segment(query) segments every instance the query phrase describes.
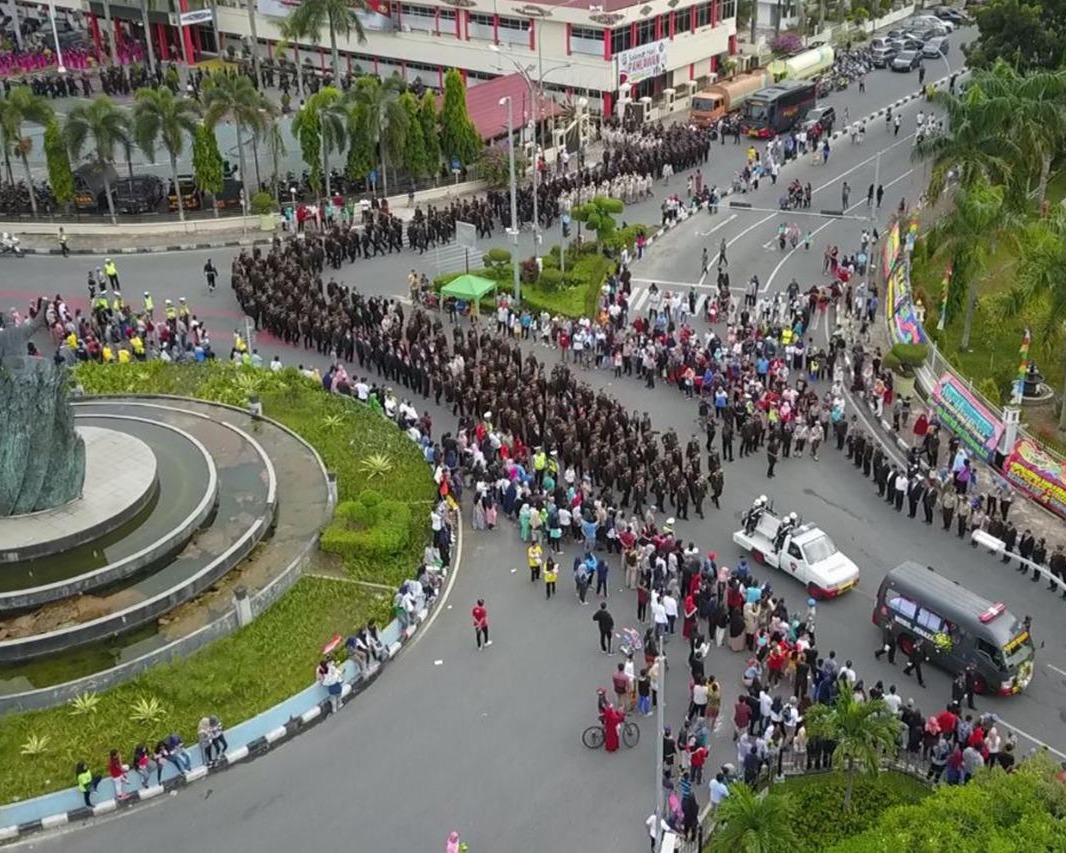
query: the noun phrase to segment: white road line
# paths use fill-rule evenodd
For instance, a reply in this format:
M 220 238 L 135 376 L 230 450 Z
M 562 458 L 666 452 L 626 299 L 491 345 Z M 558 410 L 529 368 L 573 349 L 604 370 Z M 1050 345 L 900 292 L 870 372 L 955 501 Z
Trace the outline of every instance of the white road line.
M 697 232 L 699 236 L 710 236 L 734 220 L 738 218 L 738 214 L 730 214 L 725 220 L 719 222 L 707 232 Z
M 1066 671 L 1055 666 L 1051 664 L 1045 664 L 1045 666 L 1052 670 L 1061 675 L 1066 676 Z
M 683 287 L 687 288 L 692 287 L 699 289 L 713 290 L 717 290 L 717 285 L 682 282 L 665 281 L 661 279 L 647 278 L 631 278 L 631 282 L 641 284 L 649 284 L 654 283 L 658 285 L 664 285 L 676 287 Z
M 798 251 L 803 244 L 801 243 L 795 248 L 790 249 L 778 263 L 770 275 L 767 279 L 764 289 L 768 289 L 774 279 L 780 271 L 784 264 L 790 259 L 792 255 Z M 914 169 L 909 169 L 895 179 L 883 185 L 886 189 L 907 178 L 913 173 Z M 835 223 L 832 220 L 820 226 L 809 234 L 812 239 L 819 233 Z M 848 208 L 849 211 L 860 207 L 865 207 L 866 202 L 865 198 Z
M 999 721 L 1020 736 L 1040 747 L 1042 747 L 1062 759 L 1066 759 L 1066 752 L 1062 752 L 1036 737 L 1027 733 L 1011 723 L 997 713 Z
M 812 199 L 814 194 L 823 190 L 846 177 L 850 174 L 876 161 L 878 156 L 900 145 L 907 143 L 913 138 L 914 134 L 910 134 L 881 149 L 875 154 L 842 173 L 837 175 L 818 187 L 812 189 Z M 758 220 L 743 230 L 727 243 L 727 247 L 732 245 L 752 231 L 778 216 L 783 214 L 787 215 L 788 211 L 782 211 L 778 213 L 773 213 Z M 861 204 L 865 204 L 864 198 Z

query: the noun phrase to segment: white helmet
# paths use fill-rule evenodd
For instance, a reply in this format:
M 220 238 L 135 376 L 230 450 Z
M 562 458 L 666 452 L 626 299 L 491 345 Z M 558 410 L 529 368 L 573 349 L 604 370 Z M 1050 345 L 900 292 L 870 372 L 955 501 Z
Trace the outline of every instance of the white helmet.
M 798 518 L 797 514 L 794 512 L 789 513 L 789 519 L 793 522 L 797 522 Z

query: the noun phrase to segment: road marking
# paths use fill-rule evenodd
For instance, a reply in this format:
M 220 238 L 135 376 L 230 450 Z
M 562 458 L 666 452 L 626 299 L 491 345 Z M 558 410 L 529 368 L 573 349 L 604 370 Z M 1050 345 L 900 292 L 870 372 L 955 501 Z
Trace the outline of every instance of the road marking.
M 696 232 L 701 236 L 710 236 L 734 220 L 738 218 L 738 214 L 733 213 L 725 219 L 717 224 L 707 232 Z
M 898 146 L 906 143 L 913 138 L 914 133 L 899 139 L 851 168 L 829 180 L 818 187 L 812 189 L 812 199 L 814 194 L 820 192 L 854 172 L 875 161 L 878 156 Z M 761 218 L 738 234 L 731 240 L 727 242 L 727 247 L 732 245 L 752 231 L 778 216 L 787 213 L 787 211 L 781 211 Z M 864 199 L 861 204 L 866 204 Z
M 997 714 L 998 720 L 1022 737 L 1038 746 L 1046 749 L 1060 758 L 1066 759 L 1066 752 L 1062 752 L 1036 737 L 1020 729 L 1001 716 Z
M 683 287 L 687 288 L 691 287 L 699 289 L 717 290 L 716 285 L 693 283 L 687 283 L 667 281 L 659 279 L 635 278 L 631 278 L 631 282 L 650 285 L 652 283 L 677 287 Z
M 415 635 L 403 648 L 407 649 L 412 648 L 426 635 L 446 604 L 454 586 L 462 560 L 463 542 L 463 525 L 460 511 L 457 515 L 456 534 L 456 544 L 452 568 L 449 572 L 448 581 L 439 603 L 433 610 L 429 618 Z
M 1055 666 L 1051 664 L 1046 664 L 1044 665 L 1061 675 L 1066 676 L 1066 671 Z
M 796 252 L 803 246 L 803 241 L 794 248 L 790 249 L 778 263 L 768 278 L 764 289 L 768 289 L 774 279 L 780 271 L 783 266 L 791 257 Z M 895 179 L 884 185 L 886 189 L 903 180 L 910 176 L 914 172 L 913 168 L 908 170 Z M 809 234 L 812 239 L 819 233 L 834 223 L 829 221 L 820 226 Z M 849 211 L 859 207 L 865 207 L 866 203 L 865 198 L 848 208 Z

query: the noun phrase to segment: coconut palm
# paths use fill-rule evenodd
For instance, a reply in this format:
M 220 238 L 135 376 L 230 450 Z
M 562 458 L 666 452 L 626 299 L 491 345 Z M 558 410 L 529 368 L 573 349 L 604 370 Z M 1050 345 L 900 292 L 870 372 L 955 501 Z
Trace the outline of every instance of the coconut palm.
M 204 121 L 208 128 L 213 130 L 222 120 L 232 120 L 235 126 L 241 180 L 245 186 L 249 183 L 245 160 L 243 130 L 255 134 L 261 132 L 267 121 L 267 116 L 262 110 L 263 100 L 253 83 L 245 74 L 233 75 L 213 75 L 204 86 Z
M 314 43 L 320 42 L 323 26 L 328 28 L 331 49 L 333 76 L 335 84 L 340 81 L 340 69 L 337 36 L 342 33 L 348 39 L 354 32 L 360 44 L 366 41 L 362 24 L 357 15 L 357 10 L 366 11 L 368 7 L 366 0 L 303 0 L 290 14 L 286 21 L 289 31 Z
M 846 684 L 832 705 L 816 704 L 808 710 L 805 723 L 808 735 L 837 743 L 832 758 L 837 767 L 843 766 L 846 778 L 844 810 L 850 809 L 855 773 L 860 770 L 873 774 L 878 773 L 883 755 L 893 751 L 899 743 L 900 721 L 881 699 L 859 702 Z
M 329 172 L 329 153 L 343 151 L 347 137 L 348 119 L 348 106 L 342 93 L 334 87 L 326 87 L 310 97 L 305 104 L 294 116 L 291 128 L 293 136 L 300 141 L 310 173 L 312 187 L 318 194 L 322 186 L 322 171 L 325 175 L 327 195 L 332 195 Z
M 303 79 L 300 66 L 299 39 L 303 37 L 301 33 L 294 30 L 289 19 L 284 19 L 278 25 L 282 37 L 275 46 L 275 51 L 283 60 L 289 46 L 293 47 L 294 55 L 293 63 L 295 71 L 297 94 L 302 99 L 304 95 Z
M 927 137 L 913 147 L 912 158 L 917 161 L 925 161 L 931 164 L 927 194 L 931 203 L 937 201 L 944 192 L 952 175 L 964 189 L 982 180 L 1006 184 L 1011 178 L 1014 165 L 1025 158 L 1003 131 L 1010 118 L 1002 113 L 1002 103 L 990 101 L 978 78 L 961 95 L 943 91 L 937 92 L 933 99 L 946 110 L 948 132 Z
M 171 179 L 179 197 L 180 193 L 177 161 L 184 151 L 186 139 L 194 135 L 200 110 L 197 102 L 190 99 L 176 96 L 166 87 L 153 88 L 142 88 L 137 92 L 133 112 L 133 136 L 137 144 L 149 159 L 154 161 L 156 144 L 160 142 L 170 158 Z M 179 220 L 185 222 L 184 205 L 178 203 Z
M 46 99 L 33 93 L 29 86 L 18 86 L 6 97 L 0 100 L 0 142 L 4 147 L 6 159 L 9 150 L 16 152 L 22 161 L 29 192 L 32 212 L 35 218 L 38 214 L 37 202 L 33 187 L 32 173 L 29 166 L 28 155 L 32 148 L 32 139 L 23 135 L 23 124 L 29 122 L 43 126 L 53 117 L 53 111 Z M 8 163 L 9 181 L 11 178 L 9 161 Z
M 353 145 L 361 142 L 377 153 L 380 161 L 384 195 L 388 195 L 388 163 L 390 158 L 397 158 L 402 148 L 407 128 L 408 116 L 402 105 L 401 96 L 405 87 L 403 81 L 395 77 L 391 77 L 382 82 L 372 77 L 359 79 L 353 95 L 352 123 Z
M 68 113 L 63 129 L 64 138 L 72 159 L 79 159 L 87 142 L 92 141 L 94 158 L 102 176 L 107 203 L 112 224 L 117 224 L 108 171 L 115 158 L 116 147 L 120 146 L 124 148 L 130 138 L 129 117 L 108 96 L 99 96 L 89 102 L 76 105 Z
M 794 805 L 787 795 L 771 793 L 761 796 L 742 782 L 730 786 L 730 794 L 718 807 L 715 816 L 716 826 L 705 849 L 706 853 L 778 853 L 797 843 L 793 820 Z
M 952 285 L 966 287 L 964 325 L 960 345 L 963 350 L 969 350 L 977 298 L 977 285 L 988 270 L 998 243 L 1004 239 L 1016 239 L 1011 227 L 1019 221 L 1007 201 L 1007 189 L 1001 185 L 992 185 L 983 180 L 967 188 L 960 188 L 954 195 L 954 205 L 950 212 L 936 223 L 930 236 L 930 246 L 935 246 L 933 256 L 950 262 L 953 270 Z
M 1013 318 L 1032 308 L 1038 308 L 1033 313 L 1038 319 L 1033 332 L 1038 344 L 1050 358 L 1057 356 L 1066 360 L 1066 324 L 1066 277 L 1062 274 L 1066 266 L 1066 212 L 1060 208 L 1050 218 L 1030 223 L 1023 231 L 1020 240 L 1020 258 L 1011 287 L 996 301 L 1004 316 Z M 1066 433 L 1066 403 L 1060 411 L 1059 430 Z

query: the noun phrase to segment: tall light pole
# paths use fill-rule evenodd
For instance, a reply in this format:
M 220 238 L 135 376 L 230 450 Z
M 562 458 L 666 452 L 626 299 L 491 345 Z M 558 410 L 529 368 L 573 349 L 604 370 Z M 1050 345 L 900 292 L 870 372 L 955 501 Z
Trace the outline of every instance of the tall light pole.
M 513 115 L 513 102 L 511 96 L 504 96 L 499 101 L 500 106 L 507 105 L 507 117 L 509 168 L 510 202 L 511 233 L 517 246 L 518 231 L 517 224 L 517 187 L 515 161 L 515 149 Z M 516 304 L 520 304 L 521 292 L 519 261 L 518 257 L 512 257 L 513 279 L 513 293 Z
M 664 638 L 660 638 L 658 642 L 658 654 L 656 664 L 658 668 L 657 689 L 658 697 L 656 722 L 657 728 L 656 777 L 655 781 L 656 851 L 661 851 L 664 837 L 662 817 L 665 813 L 665 793 L 663 783 L 664 761 L 665 705 L 665 685 L 667 665 Z
M 66 70 L 64 66 L 62 53 L 58 36 L 54 0 L 49 0 L 48 8 L 55 49 L 57 58 L 57 73 L 64 74 Z M 16 26 L 17 24 L 17 10 L 12 9 L 16 16 Z

